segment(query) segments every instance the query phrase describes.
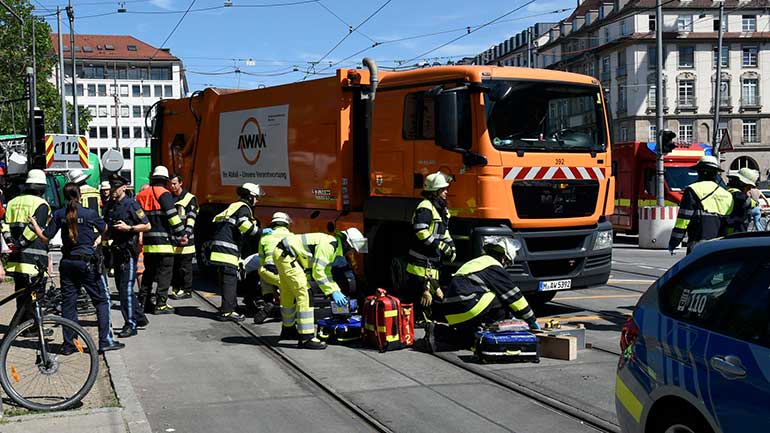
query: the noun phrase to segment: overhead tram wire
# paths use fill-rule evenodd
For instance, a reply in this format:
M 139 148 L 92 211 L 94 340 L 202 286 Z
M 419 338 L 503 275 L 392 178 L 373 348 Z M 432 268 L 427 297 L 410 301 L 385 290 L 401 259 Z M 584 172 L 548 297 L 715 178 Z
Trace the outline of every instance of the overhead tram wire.
M 359 24 L 354 28 L 350 29 L 348 33 L 320 58 L 315 64 L 319 64 L 343 43 L 352 33 L 356 32 L 359 28 L 365 24 L 376 15 L 393 0 L 388 0 L 384 3 Z M 306 75 L 302 78 L 303 82 L 309 76 L 311 71 L 314 71 L 314 65 L 311 65 L 308 69 Z M 375 42 L 375 46 L 379 43 Z
M 316 3 L 324 9 L 329 13 L 336 18 L 350 29 L 353 29 L 353 26 L 342 18 L 323 3 L 319 0 L 316 0 Z M 355 30 L 360 34 L 374 43 L 378 42 L 372 38 L 359 30 Z
M 163 15 L 186 14 L 194 12 L 204 12 L 224 9 L 239 8 L 268 8 L 294 6 L 314 3 L 318 0 L 300 0 L 288 2 L 256 4 L 236 4 L 229 6 L 222 5 L 184 10 L 147 11 L 137 11 L 127 10 L 123 12 L 113 11 L 78 17 L 80 19 L 94 18 L 113 15 L 124 15 L 128 14 L 149 15 Z
M 180 18 L 176 24 L 166 38 L 156 49 L 152 56 L 149 57 L 149 61 L 153 59 L 161 49 L 161 48 L 165 46 L 168 41 L 172 36 L 183 21 L 184 19 L 195 4 L 197 0 L 192 0 L 186 11 Z

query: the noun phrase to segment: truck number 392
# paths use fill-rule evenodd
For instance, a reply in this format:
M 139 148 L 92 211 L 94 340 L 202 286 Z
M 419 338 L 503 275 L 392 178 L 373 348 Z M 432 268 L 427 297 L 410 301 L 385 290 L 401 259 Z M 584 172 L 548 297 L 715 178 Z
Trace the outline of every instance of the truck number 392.
M 559 166 L 560 165 L 564 165 L 564 159 L 562 158 L 556 158 L 555 161 L 555 165 Z

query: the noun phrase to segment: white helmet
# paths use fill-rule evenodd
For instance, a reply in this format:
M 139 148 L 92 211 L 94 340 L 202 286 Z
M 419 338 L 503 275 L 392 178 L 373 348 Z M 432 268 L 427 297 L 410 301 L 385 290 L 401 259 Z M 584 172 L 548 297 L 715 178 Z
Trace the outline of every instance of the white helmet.
M 86 174 L 80 169 L 72 169 L 68 174 L 68 181 L 72 183 L 79 184 L 84 183 L 90 176 L 90 174 Z
M 348 229 L 341 232 L 344 234 L 347 244 L 357 252 L 360 253 L 368 253 L 368 240 L 362 234 L 358 228 L 353 227 Z
M 31 185 L 41 185 L 46 186 L 47 184 L 45 172 L 42 170 L 37 169 L 33 169 L 28 172 L 28 176 L 24 184 Z
M 510 237 L 504 236 L 488 236 L 483 239 L 483 248 L 485 252 L 495 252 L 499 254 L 503 254 L 510 263 L 514 262 L 516 256 L 516 252 L 520 249 L 521 245 L 518 240 L 515 240 Z
M 167 168 L 165 166 L 159 165 L 154 168 L 150 178 L 153 179 L 169 180 L 169 172 Z
M 102 181 L 100 184 L 100 190 L 110 190 L 111 188 L 109 181 Z
M 702 169 L 710 169 L 721 172 L 724 171 L 720 166 L 719 162 L 717 158 L 711 155 L 705 155 L 699 159 L 696 165 L 689 167 L 695 170 Z
M 438 172 L 427 175 L 423 188 L 423 190 L 428 192 L 437 191 L 441 189 L 449 187 L 449 182 L 450 178 L 446 175 L 439 171 Z
M 744 184 L 752 187 L 756 187 L 756 183 L 759 178 L 759 171 L 744 167 L 739 170 L 735 173 L 728 176 L 737 178 L 740 182 Z
M 244 196 L 248 195 L 249 196 L 258 198 L 264 196 L 264 193 L 261 188 L 260 185 L 246 182 L 238 190 L 238 196 Z
M 271 225 L 276 223 L 280 224 L 284 224 L 287 226 L 291 225 L 292 221 L 290 217 L 287 213 L 281 212 L 275 212 L 272 216 Z

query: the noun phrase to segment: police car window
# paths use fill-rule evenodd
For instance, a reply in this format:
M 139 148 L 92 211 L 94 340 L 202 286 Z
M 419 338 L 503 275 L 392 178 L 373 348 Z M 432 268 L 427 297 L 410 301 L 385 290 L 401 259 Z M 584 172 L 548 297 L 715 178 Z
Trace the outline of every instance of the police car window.
M 743 254 L 735 253 L 722 253 L 710 255 L 689 266 L 662 288 L 660 295 L 662 311 L 673 318 L 702 326 L 706 328 L 713 329 L 715 325 L 714 319 L 717 317 L 729 286 L 737 281 L 742 269 L 749 266 L 753 266 L 750 260 L 751 255 L 747 255 L 744 250 Z
M 719 325 L 719 332 L 751 343 L 770 347 L 770 261 L 766 260 L 752 270 L 745 283 L 733 285 L 725 299 L 725 303 Z

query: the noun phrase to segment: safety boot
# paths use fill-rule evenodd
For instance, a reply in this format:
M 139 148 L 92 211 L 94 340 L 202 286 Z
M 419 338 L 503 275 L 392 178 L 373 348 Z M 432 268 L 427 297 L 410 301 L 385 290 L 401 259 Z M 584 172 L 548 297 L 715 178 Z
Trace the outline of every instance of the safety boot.
M 261 324 L 269 317 L 273 317 L 274 314 L 274 310 L 277 310 L 277 308 L 274 304 L 270 303 L 264 303 L 257 311 L 254 316 L 254 324 Z
M 300 340 L 298 343 L 298 348 L 304 349 L 317 350 L 322 350 L 326 348 L 326 344 L 318 339 L 314 337 L 306 340 Z
M 298 332 L 295 327 L 291 326 L 293 327 L 282 327 L 281 332 L 279 338 L 279 340 L 298 340 L 299 336 Z

